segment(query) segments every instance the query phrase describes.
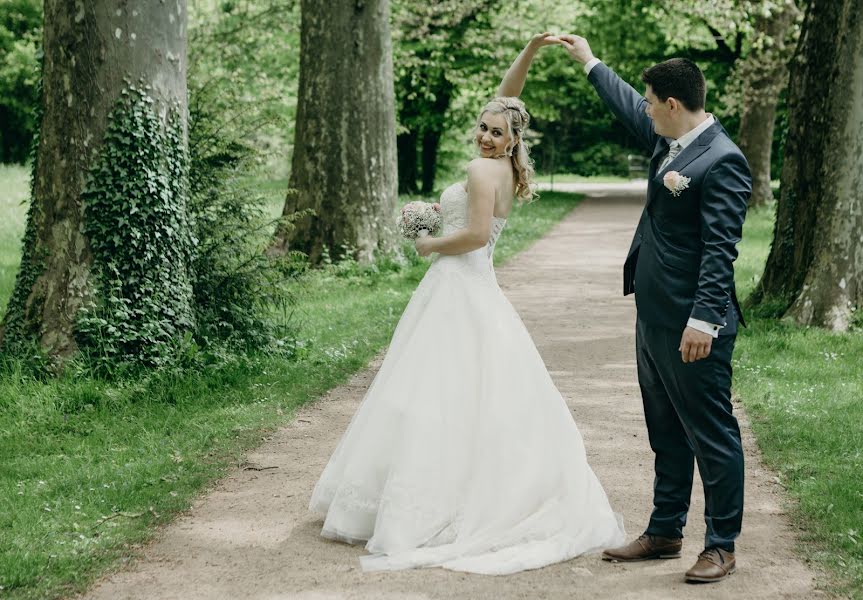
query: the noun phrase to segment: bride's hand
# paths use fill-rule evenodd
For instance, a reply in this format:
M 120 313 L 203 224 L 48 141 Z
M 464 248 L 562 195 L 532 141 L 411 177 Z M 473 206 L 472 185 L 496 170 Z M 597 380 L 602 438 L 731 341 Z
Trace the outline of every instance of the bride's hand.
M 545 32 L 534 36 L 533 36 L 528 45 L 536 49 L 545 46 L 560 44 L 560 39 L 549 32 Z
M 421 235 L 415 239 L 415 246 L 417 251 L 419 255 L 424 257 L 429 255 L 433 252 L 434 238 L 426 234 L 427 235 Z

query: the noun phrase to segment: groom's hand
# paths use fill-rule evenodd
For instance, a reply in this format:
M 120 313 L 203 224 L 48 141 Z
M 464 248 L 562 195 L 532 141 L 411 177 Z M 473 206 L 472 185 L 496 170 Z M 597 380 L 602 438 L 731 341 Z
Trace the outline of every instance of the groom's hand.
M 567 34 L 557 36 L 561 43 L 572 57 L 583 65 L 592 60 L 594 56 L 586 39 L 577 35 Z
M 710 355 L 713 338 L 710 334 L 699 331 L 691 327 L 686 327 L 683 333 L 679 349 L 682 359 L 684 363 L 690 363 L 705 358 Z

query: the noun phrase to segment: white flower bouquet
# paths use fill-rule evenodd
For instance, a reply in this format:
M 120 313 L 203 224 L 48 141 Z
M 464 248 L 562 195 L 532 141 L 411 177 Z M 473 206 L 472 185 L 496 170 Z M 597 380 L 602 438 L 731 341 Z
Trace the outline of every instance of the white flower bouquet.
M 419 201 L 414 201 L 405 205 L 402 209 L 396 223 L 399 233 L 407 239 L 412 240 L 422 235 L 435 234 L 440 229 L 441 223 L 441 206 L 437 203 L 430 203 Z

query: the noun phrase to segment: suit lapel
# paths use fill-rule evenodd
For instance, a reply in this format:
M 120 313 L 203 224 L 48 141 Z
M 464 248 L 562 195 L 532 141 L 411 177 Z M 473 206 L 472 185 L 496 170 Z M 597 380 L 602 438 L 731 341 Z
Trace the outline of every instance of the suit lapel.
M 707 150 L 713 140 L 720 131 L 724 132 L 724 128 L 720 125 L 717 119 L 712 126 L 710 126 L 689 145 L 679 153 L 663 171 L 659 171 L 657 162 L 657 168 L 649 182 L 648 189 L 648 206 L 653 199 L 656 193 L 663 185 L 663 175 L 670 170 L 681 172 L 683 169 Z M 667 150 L 668 146 L 663 137 L 662 142 Z M 657 156 L 657 150 L 654 153 L 654 161 Z M 658 150 L 659 144 L 656 145 Z

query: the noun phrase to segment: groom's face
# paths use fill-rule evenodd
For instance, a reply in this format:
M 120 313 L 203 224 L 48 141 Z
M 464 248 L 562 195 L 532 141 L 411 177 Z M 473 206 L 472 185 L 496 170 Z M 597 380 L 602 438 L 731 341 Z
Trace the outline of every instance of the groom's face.
M 669 135 L 672 128 L 672 117 L 670 104 L 667 100 L 663 102 L 654 94 L 650 85 L 646 85 L 645 98 L 647 101 L 646 114 L 654 123 L 655 132 L 659 135 Z

